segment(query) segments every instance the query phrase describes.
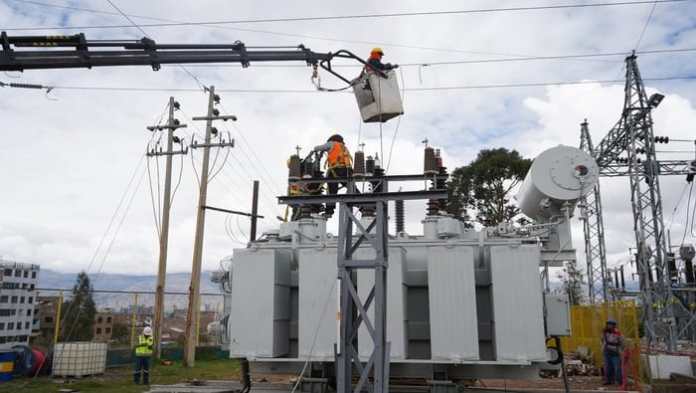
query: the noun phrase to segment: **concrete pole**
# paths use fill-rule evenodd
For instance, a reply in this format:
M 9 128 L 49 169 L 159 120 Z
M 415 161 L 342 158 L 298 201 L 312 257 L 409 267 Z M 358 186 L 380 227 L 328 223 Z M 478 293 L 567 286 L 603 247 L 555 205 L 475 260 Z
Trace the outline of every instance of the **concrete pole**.
M 252 206 L 251 215 L 250 241 L 252 242 L 256 240 L 257 231 L 258 209 L 259 185 L 259 181 L 254 179 L 253 184 Z
M 137 317 L 138 297 L 138 293 L 134 293 L 134 301 L 131 316 L 131 347 L 134 347 L 135 345 L 137 335 L 136 332 Z
M 207 193 L 211 135 L 213 112 L 215 101 L 214 85 L 209 88 L 209 100 L 206 124 L 205 143 L 203 154 L 203 161 L 201 171 L 199 197 L 192 266 L 191 282 L 189 289 L 189 296 L 186 325 L 184 356 L 183 362 L 186 367 L 193 367 L 195 364 L 195 352 L 197 339 L 196 334 L 197 331 L 196 327 L 200 312 L 199 308 L 200 300 L 200 279 L 202 260 L 202 253 L 204 236 L 205 214 L 205 208 L 207 201 Z
M 165 178 L 163 208 L 161 220 L 161 230 L 159 242 L 159 258 L 156 291 L 153 329 L 154 339 L 154 352 L 155 358 L 160 358 L 161 354 L 161 336 L 164 313 L 164 293 L 166 274 L 170 214 L 171 192 L 172 159 L 174 128 L 174 116 L 175 104 L 174 97 L 170 97 L 169 102 L 169 109 L 166 163 L 165 166 Z
M 58 342 L 60 331 L 60 324 L 61 318 L 62 304 L 64 300 L 63 293 L 61 290 L 58 299 L 58 303 L 56 309 L 55 322 L 54 326 L 55 326 L 54 330 L 53 347 L 55 348 Z

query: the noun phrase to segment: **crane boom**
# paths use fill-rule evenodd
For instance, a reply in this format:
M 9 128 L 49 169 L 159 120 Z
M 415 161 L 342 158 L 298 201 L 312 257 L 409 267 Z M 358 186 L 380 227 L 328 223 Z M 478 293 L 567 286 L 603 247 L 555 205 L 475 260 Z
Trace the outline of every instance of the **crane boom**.
M 109 66 L 125 66 L 148 65 L 156 71 L 160 69 L 162 64 L 223 63 L 238 63 L 247 68 L 251 62 L 287 61 L 303 61 L 309 66 L 319 66 L 350 85 L 350 80 L 334 71 L 331 66 L 331 61 L 336 58 L 352 59 L 366 65 L 365 61 L 347 50 L 323 53 L 315 52 L 301 44 L 295 47 L 271 47 L 247 48 L 245 44 L 239 41 L 229 44 L 159 44 L 147 37 L 137 40 L 87 40 L 83 33 L 66 36 L 9 36 L 4 31 L 0 35 L 0 71 L 19 71 L 39 69 L 87 68 Z

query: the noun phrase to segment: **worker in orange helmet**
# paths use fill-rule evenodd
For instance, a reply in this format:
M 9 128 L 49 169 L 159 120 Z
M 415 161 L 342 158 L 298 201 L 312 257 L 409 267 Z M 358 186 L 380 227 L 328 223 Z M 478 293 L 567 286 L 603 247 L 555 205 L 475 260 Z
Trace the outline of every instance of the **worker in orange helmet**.
M 386 71 L 398 68 L 398 64 L 384 63 L 383 64 L 382 60 L 384 53 L 382 49 L 378 47 L 373 48 L 367 61 L 368 66 L 365 67 L 367 71 L 373 70 Z
M 325 165 L 327 169 L 327 178 L 332 179 L 340 179 L 345 178 L 347 182 L 340 182 L 340 185 L 347 187 L 348 185 L 347 179 L 352 176 L 352 167 L 353 161 L 350 153 L 344 143 L 343 137 L 339 134 L 335 134 L 330 136 L 325 144 L 314 147 L 313 152 L 321 153 L 328 152 Z M 324 217 L 329 218 L 333 215 L 335 208 L 335 203 L 327 203 L 325 208 Z M 339 183 L 333 182 L 328 182 L 328 194 L 333 195 L 337 194 L 339 187 Z

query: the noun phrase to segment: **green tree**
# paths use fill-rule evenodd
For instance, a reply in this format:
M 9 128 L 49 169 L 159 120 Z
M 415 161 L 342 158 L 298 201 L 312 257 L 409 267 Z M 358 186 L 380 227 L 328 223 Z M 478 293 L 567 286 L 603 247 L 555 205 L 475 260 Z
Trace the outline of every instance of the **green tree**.
M 113 324 L 112 331 L 112 339 L 121 344 L 126 344 L 130 342 L 130 328 L 127 324 L 117 322 Z
M 503 148 L 481 150 L 474 161 L 453 171 L 448 185 L 449 197 L 447 211 L 470 225 L 477 223 L 487 226 L 494 226 L 503 222 L 509 222 L 519 213 L 519 209 L 511 203 L 512 192 L 524 179 L 532 161 L 524 158 L 516 151 Z
M 64 314 L 62 318 L 61 337 L 62 341 L 92 341 L 94 334 L 94 321 L 96 313 L 96 307 L 93 298 L 92 287 L 88 275 L 83 271 L 77 275 L 76 283 L 73 288 L 71 299 L 63 303 Z

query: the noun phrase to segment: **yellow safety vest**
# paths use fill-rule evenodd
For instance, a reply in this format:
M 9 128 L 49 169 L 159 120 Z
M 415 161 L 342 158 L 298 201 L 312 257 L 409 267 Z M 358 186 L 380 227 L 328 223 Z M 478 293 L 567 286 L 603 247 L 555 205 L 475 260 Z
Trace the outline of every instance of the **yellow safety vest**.
M 152 349 L 154 341 L 151 336 L 140 335 L 138 338 L 138 344 L 135 349 L 136 356 L 141 357 L 147 357 L 152 355 Z

